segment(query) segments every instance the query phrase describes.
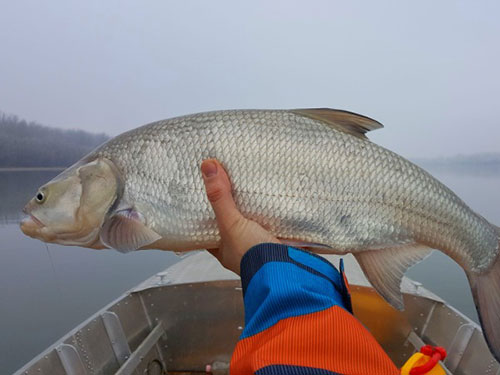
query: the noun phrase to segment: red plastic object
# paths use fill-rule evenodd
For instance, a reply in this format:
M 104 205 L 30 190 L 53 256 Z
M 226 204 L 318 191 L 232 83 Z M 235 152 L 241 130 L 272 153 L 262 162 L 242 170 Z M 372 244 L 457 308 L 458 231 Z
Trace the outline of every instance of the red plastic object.
M 445 359 L 447 354 L 445 349 L 441 347 L 435 347 L 428 345 L 421 347 L 420 352 L 423 354 L 431 357 L 428 362 L 423 365 L 414 368 L 410 371 L 410 375 L 424 375 L 433 369 L 436 364 L 441 360 Z

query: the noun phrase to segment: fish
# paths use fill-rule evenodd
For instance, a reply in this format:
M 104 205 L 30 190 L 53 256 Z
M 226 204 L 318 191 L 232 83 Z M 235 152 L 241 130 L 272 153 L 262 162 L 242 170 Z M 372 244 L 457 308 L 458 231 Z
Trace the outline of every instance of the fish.
M 400 285 L 406 270 L 423 259 L 434 249 L 440 250 L 458 263 L 467 275 L 488 346 L 496 359 L 500 361 L 500 229 L 472 210 L 455 194 L 427 172 L 400 156 L 370 141 L 365 133 L 384 127 L 378 121 L 352 112 L 323 108 L 288 110 L 231 110 L 200 113 L 155 122 L 124 133 L 106 142 L 40 188 L 23 210 L 28 215 L 21 223 L 21 230 L 27 235 L 47 242 L 98 249 L 111 248 L 124 252 L 146 249 L 182 251 L 217 248 L 220 238 L 214 214 L 205 193 L 200 168 L 202 160 L 217 159 L 222 163 L 231 180 L 235 202 L 244 216 L 257 222 L 285 243 L 324 253 L 353 254 L 376 291 L 396 309 L 404 309 Z

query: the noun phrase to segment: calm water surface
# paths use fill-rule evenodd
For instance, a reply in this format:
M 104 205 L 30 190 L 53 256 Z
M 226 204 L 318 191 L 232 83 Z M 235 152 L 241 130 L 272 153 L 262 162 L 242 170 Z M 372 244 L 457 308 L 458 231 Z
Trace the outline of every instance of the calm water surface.
M 38 186 L 44 183 L 58 172 L 0 172 L 0 356 L 0 374 L 10 374 L 90 315 L 144 279 L 176 262 L 178 258 L 174 254 L 160 251 L 143 251 L 124 255 L 112 250 L 93 251 L 88 249 L 45 244 L 24 236 L 18 228 L 19 212 L 23 205 L 35 192 Z M 431 256 L 408 272 L 408 276 L 418 281 L 473 319 L 477 320 L 467 280 L 461 268 L 440 252 L 434 252 Z M 494 223 L 500 224 L 500 203 L 498 198 L 500 176 L 459 176 L 441 172 L 437 176 L 478 212 Z

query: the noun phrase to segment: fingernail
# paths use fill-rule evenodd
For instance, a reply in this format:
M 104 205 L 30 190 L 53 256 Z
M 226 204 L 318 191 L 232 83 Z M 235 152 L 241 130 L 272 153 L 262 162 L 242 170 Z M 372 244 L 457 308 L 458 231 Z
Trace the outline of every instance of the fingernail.
M 202 163 L 201 168 L 202 174 L 205 176 L 203 177 L 209 178 L 215 176 L 217 173 L 217 166 L 215 162 L 209 160 Z

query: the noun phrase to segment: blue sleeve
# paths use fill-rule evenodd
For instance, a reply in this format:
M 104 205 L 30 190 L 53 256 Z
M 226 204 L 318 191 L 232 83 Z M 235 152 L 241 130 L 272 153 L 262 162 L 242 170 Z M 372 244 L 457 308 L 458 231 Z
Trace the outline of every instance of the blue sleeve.
M 337 305 L 352 313 L 351 300 L 343 273 L 343 265 L 341 260 L 341 273 L 330 262 L 317 255 L 281 244 L 265 243 L 251 248 L 244 256 L 241 262 L 241 273 L 245 310 L 245 328 L 242 334 L 242 338 L 254 335 L 270 327 L 280 320 L 290 317 L 316 312 Z
M 249 250 L 244 256 L 241 262 L 241 275 L 244 299 L 245 317 L 245 327 L 233 353 L 230 366 L 230 374 L 279 375 L 327 375 L 360 374 L 397 375 L 399 371 L 373 337 L 352 314 L 351 301 L 344 275 L 342 260 L 340 266 L 340 272 L 330 263 L 319 256 L 281 244 L 260 244 Z

